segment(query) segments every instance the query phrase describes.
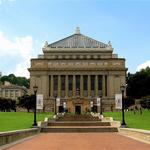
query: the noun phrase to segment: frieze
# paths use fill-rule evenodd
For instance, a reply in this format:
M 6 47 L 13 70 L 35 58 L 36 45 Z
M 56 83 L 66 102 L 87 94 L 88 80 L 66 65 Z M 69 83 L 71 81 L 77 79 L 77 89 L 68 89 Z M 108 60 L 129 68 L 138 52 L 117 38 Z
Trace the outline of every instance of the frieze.
M 104 61 L 96 62 L 62 62 L 58 61 L 60 62 L 46 62 L 48 63 L 44 62 L 33 62 L 33 67 L 38 68 L 39 66 L 39 68 L 48 66 L 48 68 L 58 67 L 56 68 L 65 67 L 63 68 L 70 67 L 77 67 L 79 68 L 90 67 L 94 68 L 92 67 L 102 67 L 100 68 L 105 67 L 117 67 L 117 66 L 119 67 L 124 66 L 120 63 L 122 62 L 108 62 Z
M 113 62 L 112 65 L 115 66 L 120 66 L 122 64 L 119 62 Z
M 36 66 L 40 67 L 44 65 L 44 63 L 42 62 L 37 62 L 35 63 L 34 61 L 33 65 L 34 67 L 38 67 Z
M 48 67 L 57 67 L 61 66 L 65 67 L 69 66 L 67 67 L 71 66 L 72 68 L 72 66 L 85 67 L 90 67 L 91 65 L 91 67 L 95 66 L 99 67 L 97 66 L 108 66 L 108 62 L 48 62 Z

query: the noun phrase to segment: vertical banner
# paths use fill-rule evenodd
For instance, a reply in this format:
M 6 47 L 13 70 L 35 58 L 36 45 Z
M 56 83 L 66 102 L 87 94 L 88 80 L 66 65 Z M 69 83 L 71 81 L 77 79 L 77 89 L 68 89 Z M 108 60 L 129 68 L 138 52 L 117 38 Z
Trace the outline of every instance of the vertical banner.
M 100 103 L 101 99 L 99 98 L 97 98 L 97 106 L 100 106 Z
M 36 99 L 36 109 L 43 109 L 43 94 L 37 94 Z
M 66 109 L 66 102 L 63 102 L 63 108 Z
M 122 94 L 115 94 L 115 108 L 118 109 L 122 109 Z
M 56 106 L 60 106 L 60 98 L 56 98 Z
M 90 107 L 93 107 L 93 101 L 90 102 Z

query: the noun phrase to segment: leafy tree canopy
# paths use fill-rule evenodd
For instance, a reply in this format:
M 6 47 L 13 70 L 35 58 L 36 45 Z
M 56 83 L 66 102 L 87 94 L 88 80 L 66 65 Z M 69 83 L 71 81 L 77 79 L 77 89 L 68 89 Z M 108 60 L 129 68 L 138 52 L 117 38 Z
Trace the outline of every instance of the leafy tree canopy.
M 1 82 L 5 83 L 3 82 L 8 81 L 13 84 L 21 86 L 25 86 L 25 87 L 29 88 L 29 79 L 28 79 L 24 77 L 17 77 L 13 74 L 9 74 L 7 77 L 6 75 L 1 77 Z
M 128 73 L 127 78 L 127 96 L 131 96 L 133 98 L 140 98 L 145 96 L 150 95 L 150 68 L 148 67 L 145 69 L 140 70 L 142 71 L 137 72 L 134 74 L 132 74 Z
M 35 95 L 25 95 L 21 97 L 19 97 L 19 101 L 18 106 L 23 108 L 27 109 L 28 112 L 33 109 L 35 108 Z

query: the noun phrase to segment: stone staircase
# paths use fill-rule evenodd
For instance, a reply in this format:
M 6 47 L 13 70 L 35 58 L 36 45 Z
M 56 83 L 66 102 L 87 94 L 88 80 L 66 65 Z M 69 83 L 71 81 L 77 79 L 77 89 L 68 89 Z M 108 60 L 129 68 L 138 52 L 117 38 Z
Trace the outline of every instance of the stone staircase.
M 56 120 L 57 121 L 99 121 L 101 120 L 97 117 L 94 117 L 90 114 L 84 114 L 80 115 L 76 114 L 64 114 L 62 117 L 62 115 L 57 117 Z
M 118 128 L 113 126 L 112 127 L 110 122 L 102 122 L 98 117 L 94 117 L 90 114 L 78 115 L 66 114 L 63 116 L 61 116 L 54 120 L 49 120 L 46 127 L 41 128 L 41 132 L 50 132 L 55 133 L 53 132 L 62 133 L 69 133 L 78 132 L 82 133 L 91 132 L 118 132 Z

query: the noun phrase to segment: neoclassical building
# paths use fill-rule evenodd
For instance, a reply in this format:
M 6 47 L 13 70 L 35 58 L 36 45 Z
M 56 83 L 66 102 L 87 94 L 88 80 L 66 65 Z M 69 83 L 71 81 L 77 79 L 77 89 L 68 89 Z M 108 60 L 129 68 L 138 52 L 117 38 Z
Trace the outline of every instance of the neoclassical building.
M 15 100 L 17 101 L 18 99 L 18 97 L 20 97 L 26 94 L 27 92 L 27 88 L 23 86 L 20 86 L 12 84 L 6 81 L 5 81 L 4 85 L 0 85 L 0 98 L 3 98 Z
M 65 38 L 50 44 L 46 41 L 43 50 L 43 54 L 38 56 L 38 58 L 31 59 L 31 67 L 28 69 L 30 73 L 30 89 L 33 93 L 33 86 L 36 85 L 38 86 L 38 93 L 43 94 L 44 98 L 44 108 L 48 111 L 54 111 L 55 107 L 55 99 L 60 97 L 60 104 L 59 109 L 57 106 L 57 112 L 62 110 L 64 103 L 68 112 L 79 113 L 90 111 L 92 108 L 95 111 L 99 111 L 100 107 L 97 107 L 97 98 L 101 97 L 102 107 L 102 111 L 109 111 L 115 109 L 115 94 L 121 93 L 120 90 L 120 86 L 125 83 L 126 71 L 124 58 L 118 58 L 117 54 L 113 54 L 113 49 L 111 43 L 106 44 L 93 39 L 80 33 L 80 29 L 77 27 L 74 34 Z

